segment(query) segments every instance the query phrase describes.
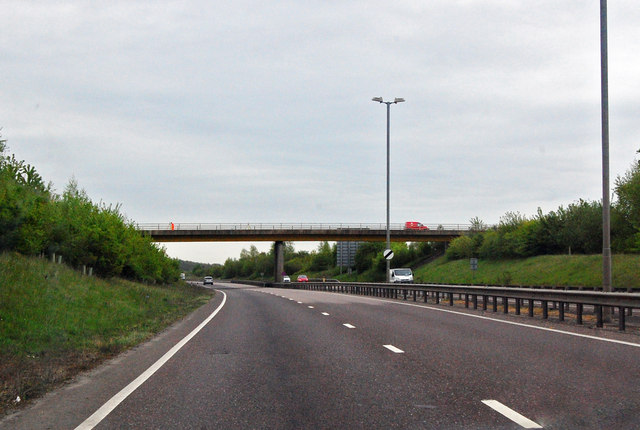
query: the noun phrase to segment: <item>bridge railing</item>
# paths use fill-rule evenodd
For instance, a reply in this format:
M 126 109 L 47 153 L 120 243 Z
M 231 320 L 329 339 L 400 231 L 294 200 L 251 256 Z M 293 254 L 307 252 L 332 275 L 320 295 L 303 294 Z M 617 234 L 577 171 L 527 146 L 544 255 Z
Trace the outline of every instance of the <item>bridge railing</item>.
M 355 229 L 386 230 L 386 224 L 382 223 L 375 224 L 365 223 L 358 224 L 354 223 L 178 223 L 166 222 L 164 223 L 139 223 L 135 225 L 138 230 L 148 231 L 153 230 L 167 231 L 168 230 L 206 230 L 210 231 L 249 230 L 326 230 Z M 425 224 L 429 230 L 458 231 L 467 231 L 471 229 L 472 224 Z M 396 231 L 401 230 L 405 230 L 405 225 L 401 223 L 394 223 L 390 225 L 390 230 Z

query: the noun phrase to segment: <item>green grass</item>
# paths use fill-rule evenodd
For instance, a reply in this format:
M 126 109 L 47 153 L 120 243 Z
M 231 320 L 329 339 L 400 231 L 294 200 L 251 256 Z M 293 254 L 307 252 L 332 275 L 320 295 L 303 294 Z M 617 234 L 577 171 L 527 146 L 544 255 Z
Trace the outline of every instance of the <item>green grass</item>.
M 83 275 L 63 265 L 58 265 L 42 259 L 25 257 L 17 254 L 5 253 L 0 256 L 0 380 L 0 411 L 20 394 L 22 400 L 46 390 L 48 385 L 59 382 L 73 373 L 146 340 L 172 323 L 208 301 L 211 297 L 211 291 L 193 287 L 183 283 L 169 286 L 147 285 L 116 279 L 107 280 Z
M 415 274 L 416 282 L 425 283 L 488 284 L 497 285 L 508 284 L 512 285 L 571 286 L 597 287 L 602 285 L 602 255 L 558 255 L 556 256 L 541 256 L 525 259 L 496 261 L 486 260 L 479 260 L 478 269 L 474 274 L 470 269 L 469 260 L 447 261 L 441 258 L 432 263 L 419 268 Z M 640 255 L 614 255 L 612 259 L 612 287 L 631 288 L 640 288 Z

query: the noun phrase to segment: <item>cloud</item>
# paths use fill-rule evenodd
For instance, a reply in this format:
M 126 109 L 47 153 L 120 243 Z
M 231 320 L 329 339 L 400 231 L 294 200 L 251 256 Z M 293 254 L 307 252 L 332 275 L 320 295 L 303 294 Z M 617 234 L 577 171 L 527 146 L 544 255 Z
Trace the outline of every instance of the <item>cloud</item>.
M 139 222 L 385 222 L 386 108 L 370 101 L 373 96 L 403 97 L 408 101 L 391 107 L 391 222 L 419 219 L 424 222 L 461 223 L 477 215 L 490 224 L 509 210 L 531 215 L 539 207 L 549 211 L 580 198 L 600 200 L 600 79 L 599 4 L 585 1 L 501 1 L 295 2 L 224 1 L 213 3 L 193 0 L 154 2 L 10 1 L 3 3 L 3 31 L 0 41 L 2 87 L 1 126 L 12 151 L 33 165 L 60 190 L 73 175 L 93 199 L 122 204 L 124 213 Z M 612 180 L 627 169 L 636 154 L 640 133 L 638 122 L 640 29 L 637 25 L 640 12 L 629 0 L 609 4 L 609 52 Z M 195 250 L 221 262 L 229 255 L 204 247 Z

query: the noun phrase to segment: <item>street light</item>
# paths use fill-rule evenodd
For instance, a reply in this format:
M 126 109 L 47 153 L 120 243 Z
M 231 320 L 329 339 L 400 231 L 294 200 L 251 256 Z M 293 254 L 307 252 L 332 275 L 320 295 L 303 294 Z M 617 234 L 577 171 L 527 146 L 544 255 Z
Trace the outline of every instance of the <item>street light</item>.
M 382 97 L 373 97 L 372 101 L 387 105 L 387 126 L 386 143 L 387 147 L 386 186 L 386 243 L 387 249 L 391 249 L 390 242 L 390 200 L 389 196 L 390 192 L 390 105 L 405 102 L 404 98 L 396 98 L 392 101 L 384 101 Z M 386 281 L 390 282 L 390 260 L 386 258 Z

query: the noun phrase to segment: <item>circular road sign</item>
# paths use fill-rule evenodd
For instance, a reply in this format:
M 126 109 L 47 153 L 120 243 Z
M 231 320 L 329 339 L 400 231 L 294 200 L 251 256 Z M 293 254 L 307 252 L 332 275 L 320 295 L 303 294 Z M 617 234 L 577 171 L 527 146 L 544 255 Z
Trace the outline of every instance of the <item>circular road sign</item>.
M 394 254 L 392 250 L 390 249 L 385 249 L 383 253 L 383 255 L 386 260 L 390 260 L 393 258 Z

